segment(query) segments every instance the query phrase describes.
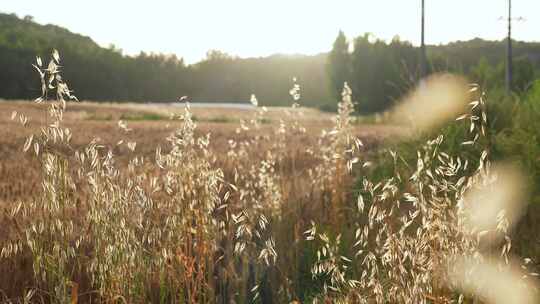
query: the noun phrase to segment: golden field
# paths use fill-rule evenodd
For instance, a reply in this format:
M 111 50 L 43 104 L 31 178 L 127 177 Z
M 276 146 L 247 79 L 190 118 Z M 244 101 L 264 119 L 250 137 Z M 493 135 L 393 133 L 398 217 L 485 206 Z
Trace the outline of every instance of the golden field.
M 491 163 L 485 95 L 459 81 L 447 86 L 452 77 L 435 78 L 403 104 L 411 111 L 397 112 L 405 121 L 400 125 L 362 123 L 369 119 L 355 117 L 350 88 L 345 84 L 337 114 L 330 114 L 299 107 L 295 100 L 291 109 L 254 107 L 250 110 L 194 107 L 187 109 L 174 105 L 103 104 L 74 102 L 66 85 L 50 69 L 42 71 L 43 80 L 49 73 L 56 100 L 44 85 L 43 103 L 0 102 L 1 173 L 0 292 L 2 303 L 405 303 L 448 303 L 455 300 L 519 299 L 517 303 L 536 303 L 534 262 L 530 257 L 519 261 L 513 256 L 512 230 L 526 209 L 524 179 L 518 169 L 503 163 Z M 434 128 L 463 111 L 455 123 L 460 150 L 449 151 L 442 133 L 426 141 L 413 137 L 422 132 L 434 133 Z M 412 157 L 383 143 L 386 137 L 414 143 Z M 431 104 L 432 97 L 442 90 L 445 106 Z M 485 286 L 510 286 L 496 291 Z M 418 120 L 428 109 L 431 116 Z
M 72 130 L 74 137 L 72 143 L 74 147 L 80 147 L 95 139 L 99 143 L 110 147 L 119 160 L 125 163 L 132 157 L 142 155 L 150 158 L 154 156 L 156 147 L 160 145 L 166 148 L 166 139 L 182 122 L 169 119 L 171 114 L 182 114 L 184 108 L 181 104 L 168 106 L 164 105 L 155 106 L 151 105 L 80 102 L 73 102 L 64 115 L 64 124 Z M 31 154 L 22 152 L 26 137 L 37 131 L 47 120 L 47 105 L 26 101 L 0 101 L 0 185 L 0 201 L 11 202 L 37 195 L 41 180 L 39 167 Z M 266 120 L 258 131 L 251 130 L 240 135 L 236 134 L 241 119 L 248 121 L 253 118 L 255 110 L 218 108 L 204 108 L 192 107 L 192 111 L 196 120 L 198 134 L 210 134 L 212 147 L 225 159 L 228 140 L 271 133 L 278 127 L 280 118 L 288 119 L 286 113 L 294 110 L 286 108 L 269 108 Z M 333 114 L 321 112 L 314 109 L 302 109 L 301 121 L 307 132 L 292 139 L 290 148 L 298 150 L 315 143 L 322 130 L 332 128 Z M 374 145 L 384 138 L 403 131 L 400 127 L 376 124 L 357 124 L 354 133 L 368 145 Z M 23 127 L 19 121 L 10 119 L 14 110 L 28 117 L 28 127 Z M 118 126 L 118 120 L 124 120 L 132 131 L 127 133 Z M 131 151 L 127 145 L 128 141 L 137 143 L 135 151 Z M 117 145 L 122 140 L 123 144 Z
M 0 286 L 5 301 L 17 301 L 26 291 L 32 291 L 31 298 L 47 302 L 77 301 L 106 303 L 120 296 L 128 302 L 184 302 L 189 303 L 247 301 L 260 293 L 253 288 L 260 284 L 280 284 L 280 291 L 274 295 L 283 298 L 301 298 L 306 270 L 304 233 L 312 221 L 335 225 L 346 217 L 346 207 L 353 194 L 354 175 L 349 175 L 346 162 L 353 160 L 353 153 L 347 148 L 355 146 L 355 154 L 372 151 L 384 137 L 404 132 L 402 128 L 382 125 L 357 124 L 350 116 L 351 105 L 340 115 L 299 108 L 277 108 L 248 110 L 194 107 L 188 112 L 177 106 L 69 102 L 64 109 L 55 101 L 39 104 L 23 101 L 2 101 L 1 105 L 0 186 L 5 228 L 0 235 L 3 259 L 0 263 L 3 279 Z M 47 112 L 54 104 L 61 111 L 51 114 Z M 357 136 L 363 141 L 361 146 L 351 139 Z M 260 292 L 267 293 L 270 287 L 265 285 Z M 294 277 L 297 282 L 281 285 Z

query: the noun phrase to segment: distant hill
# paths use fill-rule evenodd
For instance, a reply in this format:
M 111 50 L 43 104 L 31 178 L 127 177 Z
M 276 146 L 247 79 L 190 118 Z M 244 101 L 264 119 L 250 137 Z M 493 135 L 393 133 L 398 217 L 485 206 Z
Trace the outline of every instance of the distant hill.
M 118 49 L 101 47 L 90 38 L 54 25 L 42 25 L 33 21 L 31 17 L 20 18 L 13 14 L 0 14 L 0 98 L 13 99 L 29 99 L 37 97 L 39 85 L 37 76 L 31 66 L 37 54 L 46 60 L 53 48 L 59 49 L 62 59 L 64 76 L 80 99 L 103 101 L 168 102 L 185 95 L 190 96 L 193 101 L 216 102 L 229 102 L 248 101 L 251 94 L 255 94 L 262 105 L 290 105 L 289 91 L 293 84 L 292 78 L 297 77 L 301 90 L 303 104 L 309 106 L 321 106 L 327 104 L 335 104 L 327 71 L 327 53 L 312 56 L 296 55 L 275 55 L 257 58 L 236 58 L 218 51 L 211 51 L 205 60 L 192 65 L 186 65 L 181 58 L 172 55 L 140 53 L 136 56 L 125 56 Z M 467 73 L 484 57 L 493 65 L 504 61 L 505 46 L 503 41 L 489 41 L 476 39 L 472 40 L 428 47 L 428 53 L 431 60 L 438 68 Z M 515 42 L 515 57 L 527 57 L 537 68 L 540 64 L 540 43 Z
M 28 18 L 21 19 L 12 14 L 0 14 L 0 82 L 0 97 L 10 99 L 27 99 L 37 97 L 38 78 L 31 66 L 37 55 L 47 58 L 53 48 L 59 49 L 64 66 L 63 73 L 79 98 L 93 100 L 151 102 L 168 102 L 177 100 L 179 96 L 189 95 L 194 101 L 217 102 L 248 101 L 251 95 L 256 94 L 261 104 L 274 105 L 284 105 L 290 102 L 289 90 L 293 85 L 292 78 L 297 77 L 302 84 L 303 99 L 308 105 L 316 106 L 329 100 L 325 69 L 326 55 L 307 56 L 301 55 L 275 55 L 263 58 L 239 59 L 217 51 L 210 51 L 207 59 L 190 66 L 185 65 L 182 59 L 172 55 L 142 53 L 134 57 L 122 55 L 118 49 L 101 47 L 88 37 L 73 33 L 66 29 L 53 25 L 41 25 Z
M 18 49 L 23 50 L 30 49 L 41 52 L 47 51 L 52 46 L 65 49 L 71 49 L 75 48 L 81 54 L 99 51 L 102 48 L 89 37 L 73 33 L 66 29 L 58 26 L 49 24 L 45 25 L 41 25 L 34 22 L 32 17 L 28 16 L 22 19 L 13 14 L 0 14 L 0 45 L 14 49 Z
M 495 65 L 505 61 L 506 51 L 506 40 L 496 41 L 492 41 L 476 38 L 471 40 L 454 42 L 444 45 L 428 46 L 428 52 L 430 57 L 439 59 L 445 61 L 447 66 L 468 73 L 472 67 L 476 65 L 481 58 L 485 58 L 490 64 Z M 512 47 L 514 59 L 520 59 L 527 58 L 535 67 L 540 68 L 540 42 L 531 42 L 513 41 Z

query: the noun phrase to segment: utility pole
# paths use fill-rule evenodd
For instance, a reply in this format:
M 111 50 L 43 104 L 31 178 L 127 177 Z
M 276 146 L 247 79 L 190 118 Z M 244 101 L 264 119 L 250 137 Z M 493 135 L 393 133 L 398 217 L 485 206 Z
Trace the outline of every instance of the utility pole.
M 427 60 L 425 42 L 425 5 L 424 0 L 421 0 L 421 45 L 420 72 L 420 79 L 424 78 L 426 76 L 427 72 Z
M 506 61 L 505 86 L 506 95 L 510 95 L 512 90 L 513 70 L 513 64 L 512 60 L 513 56 L 512 45 L 512 38 L 511 34 L 512 30 L 512 21 L 525 21 L 524 17 L 512 18 L 512 0 L 508 0 L 508 14 L 507 18 L 508 26 L 507 42 Z M 499 20 L 504 20 L 504 17 L 500 17 Z
M 512 6 L 511 1 L 513 0 L 508 0 L 508 29 L 507 46 L 506 79 L 506 95 L 510 95 L 511 91 L 512 77 L 512 50 L 511 29 L 511 24 L 512 20 L 511 13 Z

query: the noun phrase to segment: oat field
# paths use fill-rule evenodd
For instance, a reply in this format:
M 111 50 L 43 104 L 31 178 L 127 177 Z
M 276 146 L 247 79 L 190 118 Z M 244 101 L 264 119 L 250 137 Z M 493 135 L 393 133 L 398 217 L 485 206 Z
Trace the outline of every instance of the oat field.
M 183 123 L 170 117 L 173 115 L 182 115 L 184 110 L 184 104 L 154 106 L 155 105 L 80 102 L 71 104 L 64 115 L 63 124 L 78 135 L 72 139 L 71 146 L 80 148 L 93 140 L 112 149 L 116 159 L 126 165 L 131 158 L 141 156 L 150 160 L 154 157 L 156 147 L 161 145 L 164 149 L 168 149 L 166 138 Z M 37 161 L 28 153 L 21 153 L 26 139 L 29 135 L 37 132 L 47 121 L 47 106 L 29 101 L 0 101 L 0 144 L 0 201 L 5 203 L 40 195 L 35 191 L 41 187 L 41 170 Z M 226 160 L 229 148 L 229 140 L 252 140 L 258 136 L 271 136 L 279 126 L 282 116 L 287 123 L 287 108 L 269 108 L 265 119 L 258 128 L 237 133 L 241 120 L 248 122 L 256 115 L 255 110 L 246 110 L 215 108 L 200 108 L 194 107 L 192 111 L 197 125 L 195 132 L 199 135 L 210 134 L 210 145 L 222 162 Z M 301 109 L 302 115 L 300 119 L 306 131 L 295 136 L 290 148 L 294 154 L 304 150 L 304 146 L 315 145 L 322 130 L 331 128 L 333 115 L 313 109 Z M 371 147 L 376 145 L 386 138 L 404 131 L 398 126 L 375 124 L 363 124 L 354 126 L 354 133 Z M 19 120 L 14 120 L 10 117 L 14 111 L 25 115 L 28 119 L 27 127 L 22 126 Z M 124 121 L 132 131 L 127 132 L 118 125 L 118 121 Z M 137 143 L 133 152 L 127 145 L 131 142 Z
M 55 51 L 46 69 L 39 58 L 35 65 L 43 84 L 42 95 L 32 102 L 0 102 L 0 197 L 2 213 L 0 235 L 0 295 L 5 303 L 508 303 L 537 303 L 534 262 L 530 257 L 519 257 L 513 254 L 511 230 L 525 207 L 522 175 L 508 163 L 491 163 L 486 97 L 477 86 L 471 86 L 448 74 L 428 80 L 421 91 L 413 92 L 393 115 L 401 116 L 400 124 L 367 125 L 354 116 L 350 89 L 345 83 L 337 114 L 301 108 L 301 87 L 295 84 L 291 90 L 291 108 L 263 108 L 252 96 L 253 110 L 219 109 L 78 102 L 60 75 L 60 57 Z M 442 148 L 446 138 L 439 134 L 417 147 L 415 163 L 406 163 L 399 151 L 386 151 L 392 162 L 392 175 L 375 176 L 379 154 L 385 149 L 385 139 L 408 140 L 418 128 L 431 129 L 449 117 L 468 128 L 458 154 L 447 153 Z

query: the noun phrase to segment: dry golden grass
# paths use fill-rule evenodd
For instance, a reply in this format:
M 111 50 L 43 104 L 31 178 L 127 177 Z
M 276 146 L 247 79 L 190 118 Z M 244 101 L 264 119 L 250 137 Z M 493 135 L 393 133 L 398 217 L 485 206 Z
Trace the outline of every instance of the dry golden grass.
M 261 299 L 263 303 L 284 303 L 310 299 L 314 303 L 463 303 L 464 299 L 489 303 L 504 301 L 535 303 L 536 297 L 532 259 L 519 260 L 520 269 L 508 264 L 512 257 L 510 231 L 525 204 L 512 204 L 521 188 L 515 169 L 499 170 L 490 163 L 485 95 L 469 91 L 475 99 L 460 120 L 471 130 L 462 143 L 481 149 L 478 156 L 450 155 L 440 149 L 445 139 L 442 134 L 418 147 L 416 165 L 408 164 L 393 150 L 394 173 L 374 180 L 369 177 L 368 153 L 383 137 L 404 132 L 403 127 L 355 125 L 351 89 L 345 84 L 337 116 L 299 109 L 300 87 L 295 83 L 291 92 L 293 108 L 246 111 L 187 109 L 180 113 L 162 106 L 74 104 L 70 89 L 59 75 L 60 56 L 55 50 L 46 69 L 38 57 L 36 68 L 43 83 L 40 104 L 6 102 L 1 104 L 3 117 L 1 185 L 5 191 L 2 206 L 0 238 L 0 289 L 3 302 L 74 303 L 252 303 Z M 450 108 L 446 106 L 432 108 L 435 118 Z M 436 93 L 436 89 L 419 92 L 420 105 L 426 104 L 423 92 Z M 175 120 L 163 119 L 164 112 L 171 110 Z M 411 114 L 416 115 L 426 107 L 415 106 Z M 458 96 L 468 94 L 464 88 L 456 88 Z M 493 199 L 496 194 L 498 203 L 487 206 Z
M 82 102 L 71 104 L 64 116 L 64 125 L 77 134 L 72 143 L 74 147 L 80 147 L 98 137 L 99 143 L 114 147 L 113 151 L 120 162 L 127 164 L 128 160 L 136 154 L 153 158 L 156 146 L 163 145 L 172 131 L 180 126 L 181 122 L 168 119 L 171 113 L 182 113 L 184 106 L 158 106 L 134 104 L 122 104 Z M 21 152 L 26 137 L 36 132 L 46 121 L 46 106 L 28 101 L 0 101 L 0 184 L 0 202 L 11 202 L 34 196 L 40 187 L 41 178 L 38 163 L 31 157 Z M 283 108 L 270 108 L 266 117 L 270 120 L 261 125 L 261 130 L 245 132 L 239 135 L 235 132 L 239 125 L 240 119 L 249 120 L 253 115 L 254 110 L 214 108 L 195 108 L 191 110 L 198 121 L 197 135 L 211 133 L 211 145 L 224 159 L 228 146 L 228 140 L 233 138 L 242 141 L 251 136 L 269 134 L 276 128 L 284 112 L 292 110 Z M 290 148 L 294 150 L 314 144 L 323 129 L 331 129 L 333 115 L 312 109 L 303 109 L 304 115 L 300 118 L 307 131 L 292 141 Z M 355 135 L 362 139 L 369 146 L 375 145 L 387 137 L 403 132 L 401 127 L 375 124 L 363 124 L 355 126 Z M 26 115 L 29 121 L 28 127 L 24 127 L 16 120 L 10 119 L 13 111 Z M 118 125 L 118 120 L 127 116 L 136 120 L 125 120 L 132 131 L 126 134 Z M 124 144 L 116 146 L 120 140 L 137 142 L 135 154 Z M 162 115 L 157 121 L 151 115 L 148 121 L 144 115 L 148 113 Z
M 101 105 L 89 103 L 71 103 L 59 116 L 46 113 L 49 103 L 1 102 L 3 143 L 0 181 L 5 219 L 12 224 L 0 234 L 8 256 L 22 244 L 10 241 L 32 234 L 30 246 L 44 249 L 64 247 L 68 256 L 71 242 L 86 242 L 89 247 L 107 245 L 115 237 L 106 230 L 123 231 L 112 222 L 96 224 L 111 213 L 120 213 L 123 220 L 129 203 L 114 190 L 101 187 L 124 187 L 135 178 L 132 166 L 147 179 L 139 190 L 156 187 L 146 183 L 154 178 L 166 178 L 165 184 L 183 193 L 197 192 L 208 207 L 188 208 L 190 215 L 183 215 L 182 222 L 191 217 L 196 224 L 190 229 L 190 221 L 175 229 L 186 226 L 188 238 L 192 229 L 214 229 L 207 218 L 215 200 L 229 201 L 231 206 L 226 208 L 228 229 L 219 244 L 233 247 L 237 254 L 247 253 L 239 260 L 226 251 L 215 257 L 223 248 L 215 252 L 215 233 L 200 237 L 204 239 L 203 247 L 194 248 L 182 237 L 180 246 L 162 250 L 179 250 L 173 270 L 164 272 L 167 276 L 174 275 L 176 270 L 188 269 L 194 274 L 178 273 L 165 283 L 170 302 L 179 296 L 192 304 L 208 294 L 200 288 L 213 287 L 209 294 L 228 299 L 227 294 L 240 287 L 248 298 L 253 296 L 249 291 L 258 279 L 250 272 L 227 269 L 235 264 L 254 267 L 262 257 L 268 264 L 275 264 L 274 246 L 288 247 L 291 242 L 299 246 L 289 254 L 281 255 L 282 277 L 295 269 L 287 269 L 287 264 L 298 264 L 304 230 L 310 218 L 316 217 L 321 203 L 329 210 L 341 208 L 350 192 L 344 179 L 334 180 L 327 176 L 346 174 L 343 160 L 334 159 L 335 149 L 345 151 L 346 142 L 321 141 L 324 131 L 335 127 L 335 116 L 311 110 L 292 109 L 269 109 L 262 121 L 252 121 L 256 111 L 220 109 L 192 109 L 198 120 L 197 127 L 185 121 L 157 118 L 148 114 L 161 114 L 162 107 L 142 107 L 138 105 Z M 44 289 L 46 301 L 58 302 L 69 293 L 68 288 L 84 301 L 98 298 L 106 300 L 121 295 L 132 301 L 140 301 L 141 297 L 150 297 L 161 283 L 149 277 L 145 282 L 158 285 L 135 295 L 123 294 L 129 286 L 129 280 L 115 283 L 109 276 L 133 274 L 128 267 L 95 255 L 93 264 L 110 267 L 111 271 L 92 272 L 85 268 L 73 270 L 68 280 L 54 274 L 74 267 L 72 259 L 80 258 L 55 256 L 53 265 L 43 259 L 42 253 L 33 252 L 33 275 L 28 254 L 16 258 L 17 267 L 7 264 L 0 265 L 13 279 L 0 284 L 0 288 L 8 299 L 20 297 L 21 287 L 26 285 Z M 154 225 L 163 226 L 163 216 L 174 218 L 196 199 L 176 198 L 163 189 L 147 197 L 160 202 L 154 218 L 145 219 Z M 338 123 L 347 134 L 352 131 L 364 138 L 365 148 L 373 147 L 383 138 L 401 130 L 387 126 L 359 126 L 351 129 L 348 114 Z M 253 241 L 253 228 L 262 234 L 265 229 L 256 221 L 264 221 L 265 215 L 274 219 L 285 217 L 287 224 L 276 226 L 275 230 L 285 230 L 267 240 L 262 248 Z M 29 144 L 27 154 L 20 151 L 30 134 L 36 136 L 43 130 L 57 134 L 67 127 L 74 136 L 68 142 L 64 139 L 58 143 L 49 135 L 35 143 L 42 149 L 38 158 L 33 155 L 34 146 Z M 227 280 L 229 287 L 221 287 L 212 279 L 192 276 L 207 276 L 206 266 L 193 264 L 196 260 L 210 258 L 226 259 L 226 264 L 206 265 L 224 272 L 217 277 Z M 76 169 L 79 158 L 74 151 L 85 151 L 102 169 L 88 171 L 89 177 L 77 176 Z M 89 235 L 89 240 L 60 228 L 87 221 L 93 230 L 106 229 Z M 55 227 L 47 228 L 47 236 L 16 227 L 29 225 L 43 216 L 57 218 L 51 222 L 41 222 Z M 210 185 L 223 182 L 213 174 L 223 174 L 224 179 L 239 189 L 230 195 Z M 104 146 L 114 158 L 116 168 L 100 157 L 97 149 L 89 142 Z M 105 174 L 106 170 L 119 170 L 120 180 L 112 181 L 98 174 Z M 166 175 L 153 165 L 139 165 L 142 161 L 172 168 Z M 23 219 L 10 215 L 22 201 Z M 198 146 L 206 134 L 210 134 L 209 146 Z M 175 252 L 158 251 L 157 261 Z M 341 190 L 336 196 L 326 187 L 339 186 Z M 321 194 L 329 198 L 327 202 L 314 203 Z M 324 220 L 337 221 L 337 217 L 321 214 Z M 213 122 L 217 118 L 232 117 L 233 121 Z M 339 163 L 335 173 L 330 173 L 334 162 Z M 164 156 L 155 157 L 159 146 Z M 173 134 L 172 148 L 166 141 Z M 58 206 L 65 204 L 67 199 L 76 205 Z M 175 185 L 175 177 L 185 181 Z M 28 121 L 23 127 L 18 118 Z M 164 227 L 157 233 L 169 233 Z M 293 235 L 284 231 L 293 228 Z M 137 118 L 118 121 L 125 117 Z M 320 167 L 321 160 L 328 165 Z M 172 238 L 167 246 L 175 244 Z M 236 237 L 231 235 L 237 228 Z M 56 294 L 48 294 L 54 289 Z

